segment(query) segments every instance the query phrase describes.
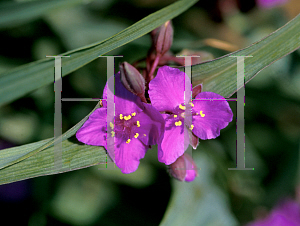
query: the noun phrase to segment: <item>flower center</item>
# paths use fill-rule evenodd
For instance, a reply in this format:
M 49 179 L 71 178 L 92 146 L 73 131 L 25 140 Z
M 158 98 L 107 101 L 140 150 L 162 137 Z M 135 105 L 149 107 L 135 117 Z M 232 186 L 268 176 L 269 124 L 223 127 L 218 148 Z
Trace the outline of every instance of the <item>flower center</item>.
M 110 127 L 115 130 L 110 133 L 112 133 L 112 137 L 116 136 L 125 138 L 127 144 L 131 142 L 133 138 L 138 138 L 140 134 L 138 133 L 134 133 L 135 128 L 141 126 L 140 121 L 134 119 L 134 115 L 135 116 L 138 114 L 135 112 L 132 113 L 128 115 L 119 114 L 121 115 L 115 117 L 115 126 L 111 121 L 110 123 Z
M 192 117 L 198 115 L 194 109 L 193 110 L 194 105 L 191 101 L 189 104 L 191 106 L 187 108 L 184 104 L 180 104 L 174 111 L 173 118 L 174 116 L 174 122 L 175 126 L 180 126 L 184 124 L 189 127 L 190 130 L 193 130 L 194 126 L 192 123 Z M 201 117 L 204 117 L 205 115 L 202 111 L 201 113 Z M 190 118 L 186 116 L 191 116 L 191 118 Z

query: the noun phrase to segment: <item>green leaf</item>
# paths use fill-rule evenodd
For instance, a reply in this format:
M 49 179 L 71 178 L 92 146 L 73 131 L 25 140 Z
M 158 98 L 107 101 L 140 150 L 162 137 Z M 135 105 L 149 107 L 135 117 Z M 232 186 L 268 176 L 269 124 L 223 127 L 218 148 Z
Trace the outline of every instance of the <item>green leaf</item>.
M 45 0 L 41 1 L 21 2 L 5 2 L 0 4 L 0 29 L 10 28 L 14 26 L 18 26 L 25 23 L 37 18 L 48 12 L 52 10 L 56 10 L 60 8 L 69 7 L 78 4 L 84 3 L 84 0 Z
M 237 91 L 237 59 L 229 56 L 253 56 L 245 58 L 245 82 L 249 82 L 252 78 L 265 68 L 276 61 L 296 50 L 300 47 L 300 13 L 299 15 L 279 29 L 263 39 L 244 49 L 231 53 L 227 55 L 211 61 L 192 66 L 192 81 L 193 87 L 199 84 L 203 83 L 203 90 L 217 93 L 227 98 Z
M 174 3 L 144 18 L 126 29 L 111 37 L 103 41 L 68 52 L 60 55 L 71 57 L 62 59 L 62 76 L 66 75 L 94 60 L 100 56 L 110 51 L 136 39 L 148 33 L 167 21 L 170 20 L 186 10 L 199 0 L 182 0 Z M 53 82 L 53 78 L 54 58 L 48 58 L 31 63 L 18 67 L 16 69 L 0 74 L 0 106 L 19 98 L 29 92 Z
M 54 163 L 54 146 L 46 149 L 33 156 L 3 169 L 1 169 L 0 184 L 3 184 L 35 177 L 54 174 L 64 172 L 75 170 L 88 167 L 94 165 L 106 162 L 106 153 L 104 148 L 95 146 L 81 145 L 72 142 L 68 140 L 62 142 L 63 151 L 62 152 L 62 160 L 63 168 L 62 170 L 58 170 Z M 5 149 L 5 153 L 4 156 L 1 150 L 1 158 L 11 159 L 15 158 L 14 154 L 18 155 L 20 151 L 25 152 L 29 152 L 36 147 L 44 144 L 50 139 L 15 148 Z

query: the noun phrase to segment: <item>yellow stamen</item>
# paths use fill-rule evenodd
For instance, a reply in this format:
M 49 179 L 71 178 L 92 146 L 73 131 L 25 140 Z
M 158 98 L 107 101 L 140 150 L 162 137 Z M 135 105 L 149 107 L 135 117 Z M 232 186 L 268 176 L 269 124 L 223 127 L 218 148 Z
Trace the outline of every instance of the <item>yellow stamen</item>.
M 114 137 L 115 136 L 115 132 L 113 131 L 111 131 L 111 136 Z
M 176 126 L 181 126 L 182 124 L 182 122 L 180 121 L 176 122 L 175 123 Z
M 189 129 L 192 130 L 193 130 L 194 126 L 195 125 L 191 125 Z
M 194 104 L 192 103 L 188 103 L 193 107 L 194 107 Z
M 203 111 L 200 111 L 201 118 L 202 117 L 206 116 L 205 115 L 204 113 L 203 115 Z
M 140 135 L 137 133 L 133 136 L 136 138 Z
M 146 134 L 142 134 L 145 136 L 146 136 Z
M 179 107 L 180 109 L 185 110 L 186 108 L 184 105 L 183 107 L 180 103 Z
M 114 129 L 114 125 L 111 121 L 110 124 L 111 129 Z
M 135 116 L 136 116 L 136 112 L 134 112 L 130 115 Z
M 119 119 L 123 119 L 123 115 L 121 113 L 119 117 L 121 118 Z
M 131 140 L 129 138 L 126 142 L 127 144 L 130 143 Z
M 140 127 L 140 123 L 141 122 L 137 121 L 137 127 Z
M 174 115 L 174 118 L 178 117 L 176 116 L 178 115 Z
M 127 120 L 131 119 L 131 115 L 127 115 L 129 116 L 124 116 L 124 119 Z

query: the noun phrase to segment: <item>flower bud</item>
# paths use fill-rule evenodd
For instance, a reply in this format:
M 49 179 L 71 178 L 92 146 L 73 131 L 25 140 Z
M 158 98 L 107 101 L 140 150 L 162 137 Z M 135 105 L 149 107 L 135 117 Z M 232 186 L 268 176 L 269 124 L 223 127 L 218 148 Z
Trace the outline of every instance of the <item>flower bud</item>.
M 143 100 L 145 100 L 145 80 L 143 77 L 135 67 L 126 62 L 122 63 L 119 67 L 120 68 L 121 80 L 122 84 L 126 87 L 125 88 L 134 94 L 138 96 Z
M 163 55 L 169 50 L 172 44 L 173 40 L 173 28 L 171 22 L 172 21 L 167 21 L 166 23 L 157 28 L 151 33 L 153 42 L 157 53 Z
M 190 145 L 194 148 L 192 149 L 196 149 L 199 144 L 199 138 L 191 131 L 189 131 L 189 137 Z
M 189 182 L 193 181 L 198 174 L 197 167 L 191 156 L 186 153 L 176 159 L 176 161 L 170 165 L 168 169 L 171 176 L 172 176 L 176 179 L 180 180 L 181 181 L 185 181 Z
M 192 88 L 192 98 L 194 99 L 198 94 L 202 92 L 203 88 L 203 83 L 200 84 Z

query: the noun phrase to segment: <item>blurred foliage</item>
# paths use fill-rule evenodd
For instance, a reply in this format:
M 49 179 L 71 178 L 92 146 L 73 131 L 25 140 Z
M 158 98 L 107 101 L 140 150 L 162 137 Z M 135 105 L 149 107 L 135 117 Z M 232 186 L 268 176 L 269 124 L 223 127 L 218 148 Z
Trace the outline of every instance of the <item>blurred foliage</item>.
M 198 179 L 190 183 L 180 183 L 169 178 L 163 164 L 157 162 L 156 150 L 154 146 L 142 161 L 138 170 L 131 175 L 123 175 L 117 170 L 106 170 L 100 165 L 77 171 L 27 180 L 0 186 L 0 203 L 6 207 L 2 214 L 3 220 L 9 219 L 12 224 L 31 225 L 157 225 L 162 221 L 162 225 L 240 225 L 262 216 L 283 197 L 296 195 L 295 190 L 299 182 L 300 94 L 300 50 L 278 61 L 262 71 L 246 85 L 245 113 L 246 167 L 254 167 L 255 171 L 227 171 L 235 165 L 236 134 L 234 119 L 227 128 L 221 131 L 221 136 L 214 140 L 201 141 L 193 156 L 200 170 Z M 107 38 L 153 12 L 173 2 L 152 0 L 142 1 L 96 0 L 70 8 L 52 11 L 19 26 L 8 27 L 0 29 L 0 39 L 4 44 L 0 50 L 0 72 L 37 60 L 43 60 L 46 55 L 53 55 L 71 50 Z M 269 9 L 262 9 L 255 6 L 244 6 L 242 13 L 234 4 L 206 3 L 202 0 L 190 9 L 173 20 L 175 33 L 172 51 L 177 53 L 184 49 L 206 51 L 218 57 L 246 46 L 264 37 L 284 24 L 300 12 L 299 4 L 292 0 L 283 5 Z M 53 137 L 54 111 L 53 84 L 28 94 L 22 98 L 0 108 L 0 138 L 13 145 L 20 145 Z M 100 98 L 106 81 L 101 78 L 106 78 L 106 59 L 98 59 L 63 78 L 62 98 Z M 147 35 L 108 53 L 112 55 L 124 55 L 122 59 L 116 59 L 115 70 L 118 71 L 118 64 L 123 61 L 133 62 L 145 56 L 150 46 L 150 37 Z M 88 114 L 94 108 L 95 102 L 63 102 L 63 132 L 69 129 Z M 10 190 L 16 194 L 25 194 L 17 199 L 8 199 Z M 234 101 L 229 103 L 235 115 L 236 105 Z

